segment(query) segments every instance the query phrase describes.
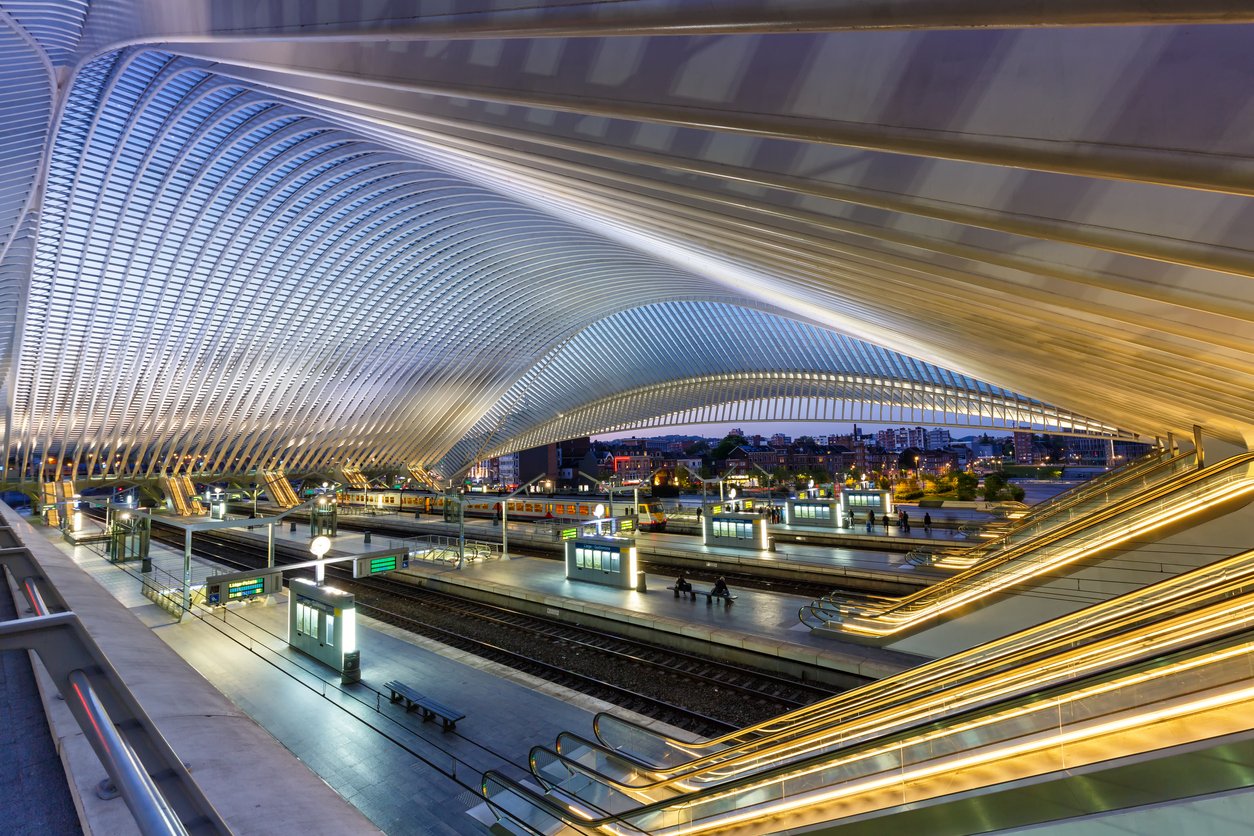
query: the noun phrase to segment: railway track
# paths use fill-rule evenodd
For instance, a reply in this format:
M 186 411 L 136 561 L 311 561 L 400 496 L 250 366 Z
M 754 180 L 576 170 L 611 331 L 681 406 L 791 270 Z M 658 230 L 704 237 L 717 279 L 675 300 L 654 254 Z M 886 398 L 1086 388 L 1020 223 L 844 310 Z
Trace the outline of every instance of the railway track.
M 452 595 L 380 578 L 352 579 L 348 572 L 329 567 L 338 584 L 354 592 L 359 610 L 379 620 L 644 715 L 708 736 L 746 725 L 834 694 L 836 689 L 737 666 L 616 635 L 462 599 Z M 259 568 L 265 562 L 257 547 L 203 531 L 193 540 L 195 552 L 241 570 Z M 154 524 L 153 537 L 182 547 L 181 537 Z M 275 563 L 293 562 L 278 554 Z
M 812 599 L 818 599 L 834 593 L 833 584 L 822 584 L 792 579 L 783 574 L 770 577 L 760 575 L 735 573 L 732 569 L 704 570 L 697 568 L 683 568 L 684 574 L 689 580 L 711 585 L 718 576 L 722 575 L 730 586 L 737 589 L 754 589 L 789 594 Z M 339 526 L 344 529 L 388 536 L 400 539 L 413 538 L 416 534 L 412 528 L 390 525 L 385 522 L 357 523 L 352 517 L 339 519 Z M 838 590 L 841 597 L 870 606 L 894 598 L 859 590 L 842 588 Z M 560 561 L 564 559 L 559 553 L 511 544 L 510 550 L 513 555 Z M 639 569 L 651 574 L 674 575 L 680 571 L 675 565 L 651 560 L 641 560 Z

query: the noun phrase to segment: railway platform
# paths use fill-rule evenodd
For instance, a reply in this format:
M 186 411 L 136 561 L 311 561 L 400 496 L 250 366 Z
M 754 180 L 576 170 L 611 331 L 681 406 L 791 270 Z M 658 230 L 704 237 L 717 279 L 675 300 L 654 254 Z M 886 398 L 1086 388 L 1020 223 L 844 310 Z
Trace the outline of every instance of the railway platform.
M 181 742 L 177 728 L 167 732 L 176 751 L 196 767 L 207 759 L 250 789 L 237 791 L 250 808 L 269 809 L 258 800 L 272 795 L 279 818 L 241 823 L 239 833 L 371 833 L 453 836 L 485 833 L 487 829 L 463 812 L 482 802 L 477 789 L 483 771 L 494 768 L 525 777 L 528 747 L 572 728 L 590 730 L 594 714 L 607 709 L 682 737 L 685 733 L 577 693 L 360 616 L 357 632 L 362 661 L 360 683 L 343 686 L 338 672 L 286 646 L 286 593 L 214 609 L 177 622 L 140 593 L 139 563 L 110 563 L 97 548 L 63 543 L 55 530 L 35 529 L 44 536 L 43 549 L 59 555 L 94 592 L 95 605 L 130 612 L 121 618 L 135 637 L 115 628 L 114 640 L 132 643 L 149 661 L 134 660 L 126 667 L 169 682 L 164 709 L 176 716 L 199 711 L 211 694 L 218 704 L 204 713 L 219 731 L 217 748 L 203 735 Z M 390 702 L 385 682 L 404 680 L 467 716 L 451 732 Z M 150 546 L 154 571 L 182 572 L 183 554 L 156 541 Z M 225 571 L 211 560 L 193 555 L 195 578 Z M 98 832 L 129 833 L 114 812 Z M 236 758 L 251 758 L 253 763 L 235 765 Z
M 89 546 L 69 546 L 56 529 L 32 526 L 6 506 L 0 505 L 0 516 L 118 672 L 122 682 L 179 757 L 234 834 L 300 832 L 312 834 L 377 833 L 369 821 L 259 729 L 256 723 L 185 663 L 162 639 L 172 626 L 170 617 L 136 591 L 129 606 L 106 594 L 95 578 L 121 573 Z M 96 793 L 105 770 L 41 665 L 34 666 L 50 730 L 85 832 L 127 835 L 140 831 L 122 798 L 104 799 Z M 20 735 L 37 733 L 33 725 L 14 724 L 11 732 Z
M 782 572 L 800 580 L 880 594 L 905 595 L 951 575 L 955 572 L 914 560 L 909 552 L 883 549 L 884 538 L 851 538 L 852 546 L 832 546 L 812 529 L 776 525 L 773 529 L 774 550 L 757 550 L 703 545 L 698 538 L 682 534 L 639 532 L 635 535 L 638 555 L 642 561 L 662 561 L 688 571 L 774 575 Z M 385 513 L 371 516 L 345 517 L 352 527 L 341 524 L 337 543 L 352 534 L 360 535 L 363 528 L 382 524 L 398 534 L 388 535 L 372 532 L 372 548 L 386 548 L 385 544 L 423 536 L 457 538 L 460 527 L 429 516 L 417 519 L 408 514 Z M 508 524 L 509 548 L 558 552 L 562 546 L 553 531 L 541 531 L 532 522 L 512 522 Z M 465 541 L 484 545 L 495 553 L 501 553 L 501 527 L 489 520 L 468 519 L 463 527 Z M 293 533 L 286 525 L 275 536 L 308 540 L 308 523 L 301 523 Z M 911 546 L 918 539 L 893 536 L 896 543 Z
M 682 649 L 709 652 L 747 664 L 793 673 L 807 667 L 831 671 L 833 683 L 852 684 L 848 676 L 877 679 L 926 661 L 922 657 L 816 635 L 798 621 L 798 611 L 812 599 L 773 591 L 734 589 L 739 598 L 731 607 L 676 598 L 667 588 L 674 582 L 674 575 L 647 573 L 645 591 L 625 590 L 566 579 L 564 564 L 557 560 L 529 557 L 504 559 L 468 560 L 460 565 L 454 560 L 411 561 L 409 568 L 388 575 L 435 589 L 444 589 L 487 602 L 508 603 L 539 614 L 586 624 L 591 620 L 641 635 L 647 632 L 656 642 Z M 360 532 L 342 530 L 334 539 L 330 556 L 358 554 L 404 544 L 406 540 L 382 538 L 375 533 L 368 544 Z M 295 533 L 286 528 L 276 534 L 276 546 L 304 551 L 309 543 L 308 526 L 300 526 Z M 733 560 L 746 559 L 733 554 L 709 562 L 704 573 L 716 575 Z M 235 529 L 235 535 L 264 543 L 264 533 Z M 468 542 L 483 532 L 467 524 Z M 899 571 L 912 575 L 918 568 L 901 563 Z M 886 555 L 878 571 L 889 572 L 890 555 Z M 711 581 L 692 581 L 697 589 L 709 588 Z M 776 553 L 760 559 L 782 559 Z M 640 535 L 644 541 L 660 535 Z M 712 549 L 715 554 L 736 549 Z
M 341 686 L 338 673 L 286 647 L 286 595 L 232 605 L 177 622 L 141 594 L 138 563 L 113 564 L 102 556 L 99 544 L 70 545 L 45 528 L 46 548 L 66 555 L 114 605 L 131 611 L 135 627 L 161 640 L 156 669 L 163 679 L 175 653 L 229 701 L 230 709 L 216 711 L 238 729 L 259 725 L 370 821 L 345 827 L 341 812 L 327 823 L 338 832 L 363 832 L 465 834 L 484 832 L 471 817 L 447 814 L 476 806 L 479 775 L 490 768 L 526 776 L 525 754 L 532 744 L 571 729 L 590 730 L 593 715 L 608 705 L 365 618 L 359 619 L 362 682 Z M 832 673 L 817 678 L 841 685 L 888 675 L 923 661 L 921 657 L 814 636 L 795 619 L 803 597 L 740 588 L 734 606 L 709 606 L 674 597 L 666 588 L 674 577 L 648 574 L 645 591 L 629 591 L 566 580 L 561 562 L 539 557 L 506 560 L 412 561 L 408 569 L 390 575 L 436 589 L 455 589 L 464 596 L 496 601 L 586 625 L 612 623 L 630 633 L 648 633 L 656 642 L 784 671 L 799 667 Z M 384 683 L 399 679 L 467 716 L 451 732 L 391 704 Z M 389 547 L 385 538 L 344 531 L 334 538 L 333 555 L 361 554 Z M 152 542 L 153 571 L 181 578 L 184 566 L 182 550 Z M 309 543 L 309 526 L 275 530 L 280 555 L 304 556 Z M 196 554 L 192 558 L 193 583 L 229 568 Z M 264 529 L 237 529 L 235 533 L 265 543 Z M 305 768 L 291 760 L 273 768 L 277 776 Z M 251 832 L 291 832 L 282 827 L 258 827 Z M 307 833 L 327 832 L 308 825 Z M 222 751 L 226 764 L 235 756 Z

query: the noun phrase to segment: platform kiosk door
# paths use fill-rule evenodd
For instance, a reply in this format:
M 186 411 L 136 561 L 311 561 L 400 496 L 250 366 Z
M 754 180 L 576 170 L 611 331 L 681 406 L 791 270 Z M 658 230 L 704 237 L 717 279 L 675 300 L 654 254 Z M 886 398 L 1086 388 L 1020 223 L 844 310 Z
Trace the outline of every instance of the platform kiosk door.
M 311 508 L 310 517 L 311 537 L 325 536 L 336 537 L 338 529 L 338 519 L 337 506 L 335 501 L 326 497 L 321 497 Z

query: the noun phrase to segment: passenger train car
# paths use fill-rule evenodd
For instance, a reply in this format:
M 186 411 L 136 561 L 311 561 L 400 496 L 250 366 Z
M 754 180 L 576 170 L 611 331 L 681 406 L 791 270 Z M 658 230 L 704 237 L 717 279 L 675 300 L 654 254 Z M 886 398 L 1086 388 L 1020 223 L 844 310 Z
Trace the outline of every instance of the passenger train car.
M 595 508 L 601 504 L 608 515 L 609 500 L 601 497 L 575 496 L 531 497 L 519 496 L 509 500 L 507 512 L 510 521 L 556 519 L 566 521 L 590 521 L 596 519 Z M 444 514 L 445 499 L 443 495 L 424 492 L 380 489 L 362 490 L 349 489 L 339 494 L 338 503 L 351 507 L 364 507 L 387 511 Z M 659 501 L 642 499 L 638 505 L 628 500 L 614 502 L 615 511 L 621 514 L 620 509 L 626 509 L 637 518 L 638 529 L 646 531 L 665 531 L 667 518 Z M 466 516 L 491 518 L 500 515 L 502 496 L 471 494 L 464 497 Z M 449 509 L 455 514 L 455 506 Z

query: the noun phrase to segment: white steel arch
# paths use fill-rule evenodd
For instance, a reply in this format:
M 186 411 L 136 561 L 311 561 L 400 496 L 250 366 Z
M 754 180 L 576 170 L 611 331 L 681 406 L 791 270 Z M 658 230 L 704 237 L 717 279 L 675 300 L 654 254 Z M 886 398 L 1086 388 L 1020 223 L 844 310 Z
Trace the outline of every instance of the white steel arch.
M 53 456 L 84 473 L 232 472 L 259 466 L 315 469 L 336 462 L 461 466 L 468 456 L 570 431 L 702 420 L 733 403 L 761 417 L 900 415 L 913 422 L 1013 422 L 1064 432 L 1211 433 L 1242 444 L 1254 438 L 1253 260 L 1245 240 L 1254 175 L 1247 139 L 1254 130 L 1240 80 L 1254 71 L 1245 16 L 1230 4 L 1144 4 L 1115 0 L 1042 14 L 998 4 L 731 2 L 695 12 L 679 1 L 508 6 L 474 2 L 436 13 L 419 3 L 404 12 L 341 4 L 207 4 L 143 0 L 0 1 L 0 118 L 0 302 L 0 392 L 9 478 L 48 476 Z M 865 405 L 797 377 L 805 373 L 864 380 Z

